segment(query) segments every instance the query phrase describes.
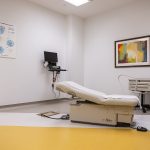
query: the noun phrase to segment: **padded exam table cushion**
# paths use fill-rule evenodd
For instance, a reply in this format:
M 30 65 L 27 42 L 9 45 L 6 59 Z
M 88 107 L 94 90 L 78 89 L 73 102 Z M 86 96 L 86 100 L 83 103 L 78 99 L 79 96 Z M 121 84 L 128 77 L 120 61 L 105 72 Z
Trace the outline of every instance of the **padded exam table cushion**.
M 129 95 L 108 95 L 102 92 L 94 91 L 96 90 L 89 89 L 71 81 L 64 81 L 56 84 L 56 89 L 63 92 L 73 96 L 74 97 L 76 97 L 93 102 L 97 104 L 107 105 L 111 105 L 128 106 L 136 106 L 139 102 L 139 100 L 137 96 Z

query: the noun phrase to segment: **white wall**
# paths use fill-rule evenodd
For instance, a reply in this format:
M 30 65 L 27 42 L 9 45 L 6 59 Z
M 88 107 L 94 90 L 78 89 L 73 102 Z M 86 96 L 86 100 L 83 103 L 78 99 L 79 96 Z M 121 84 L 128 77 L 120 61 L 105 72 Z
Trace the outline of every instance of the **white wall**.
M 83 38 L 84 32 L 83 34 L 84 28 L 84 20 L 79 17 L 73 15 L 69 15 L 67 18 L 67 25 L 68 29 L 67 40 L 67 49 L 66 54 L 68 59 L 67 63 L 68 73 L 67 71 L 68 80 L 70 80 L 78 83 L 83 84 L 84 80 L 84 73 L 83 62 L 84 64 L 83 57 L 83 40 L 84 42 Z
M 0 0 L 0 22 L 4 22 L 9 24 L 13 24 L 16 26 L 17 44 L 17 59 L 12 59 L 0 58 L 0 92 L 0 105 L 3 105 L 35 101 L 53 99 L 55 95 L 51 92 L 50 79 L 50 73 L 44 68 L 42 64 L 43 58 L 43 50 L 55 51 L 59 53 L 59 62 L 65 69 L 65 65 L 66 53 L 65 54 L 66 46 L 66 32 L 67 34 L 66 18 L 65 16 L 48 10 L 32 3 L 21 0 Z M 65 79 L 65 75 L 62 73 L 61 78 L 62 80 Z
M 128 93 L 128 81 L 125 77 L 120 78 L 124 91 L 122 91 L 119 83 L 117 79 L 118 75 L 122 74 L 131 76 L 136 77 L 140 77 L 150 78 L 150 67 L 126 68 L 114 68 L 114 41 L 124 39 L 142 36 L 146 35 L 150 35 L 150 22 L 149 18 L 150 14 L 150 0 L 141 0 L 143 1 L 138 1 L 127 6 L 106 12 L 104 14 L 95 16 L 87 19 L 85 27 L 85 45 L 84 50 L 85 48 L 84 55 L 84 81 L 86 86 L 96 90 L 103 91 L 109 94 L 119 93 L 124 94 Z
M 109 94 L 114 93 L 120 93 L 124 94 L 129 92 L 127 90 L 128 86 L 128 80 L 124 78 L 121 78 L 121 82 L 125 90 L 126 91 L 121 90 L 120 85 L 117 79 L 119 74 L 123 74 L 138 77 L 149 77 L 150 71 L 150 67 L 132 68 L 114 68 L 114 41 L 117 40 L 140 36 L 149 35 L 150 31 L 150 23 L 149 19 L 150 13 L 150 1 L 144 0 L 141 2 L 137 2 L 109 12 L 89 18 L 85 22 L 81 18 L 73 16 L 72 15 L 67 17 L 39 6 L 23 0 L 0 0 L 0 21 L 15 25 L 17 34 L 17 59 L 8 59 L 0 58 L 0 67 L 1 71 L 0 76 L 0 88 L 1 92 L 0 97 L 0 105 L 4 105 L 34 101 L 42 100 L 53 99 L 54 95 L 51 91 L 51 74 L 42 66 L 43 54 L 43 50 L 55 51 L 59 53 L 59 65 L 69 70 L 65 73 L 61 73 L 60 80 L 71 80 L 83 84 L 90 88 L 105 92 Z M 85 33 L 83 38 L 83 32 L 85 26 Z M 84 54 L 83 51 L 83 44 L 84 46 Z

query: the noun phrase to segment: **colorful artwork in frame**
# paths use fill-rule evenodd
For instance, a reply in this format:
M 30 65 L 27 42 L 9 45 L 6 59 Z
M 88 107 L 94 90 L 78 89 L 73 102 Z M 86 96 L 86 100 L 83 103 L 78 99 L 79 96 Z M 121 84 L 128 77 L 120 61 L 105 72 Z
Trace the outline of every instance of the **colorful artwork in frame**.
M 150 44 L 150 36 L 142 36 L 144 37 L 140 37 L 128 39 L 123 40 L 115 41 L 115 67 L 137 67 L 146 66 L 150 66 Z

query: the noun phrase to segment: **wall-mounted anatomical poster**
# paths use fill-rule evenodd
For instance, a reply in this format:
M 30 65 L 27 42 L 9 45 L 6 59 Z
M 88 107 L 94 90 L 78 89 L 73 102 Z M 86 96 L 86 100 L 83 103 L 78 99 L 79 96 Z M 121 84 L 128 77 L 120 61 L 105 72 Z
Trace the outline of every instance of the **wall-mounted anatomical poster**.
M 4 23 L 0 23 L 0 57 L 11 58 L 16 58 L 16 38 L 15 27 L 12 25 L 11 25 Z

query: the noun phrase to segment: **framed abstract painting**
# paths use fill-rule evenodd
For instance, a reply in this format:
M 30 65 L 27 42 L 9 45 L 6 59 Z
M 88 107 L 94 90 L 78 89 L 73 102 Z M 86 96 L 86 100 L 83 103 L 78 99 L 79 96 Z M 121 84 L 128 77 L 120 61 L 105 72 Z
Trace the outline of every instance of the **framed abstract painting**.
M 123 40 L 115 41 L 115 66 L 116 68 L 121 67 L 135 67 L 150 66 L 150 36 L 142 36 L 144 37 L 140 37 L 128 39 Z

